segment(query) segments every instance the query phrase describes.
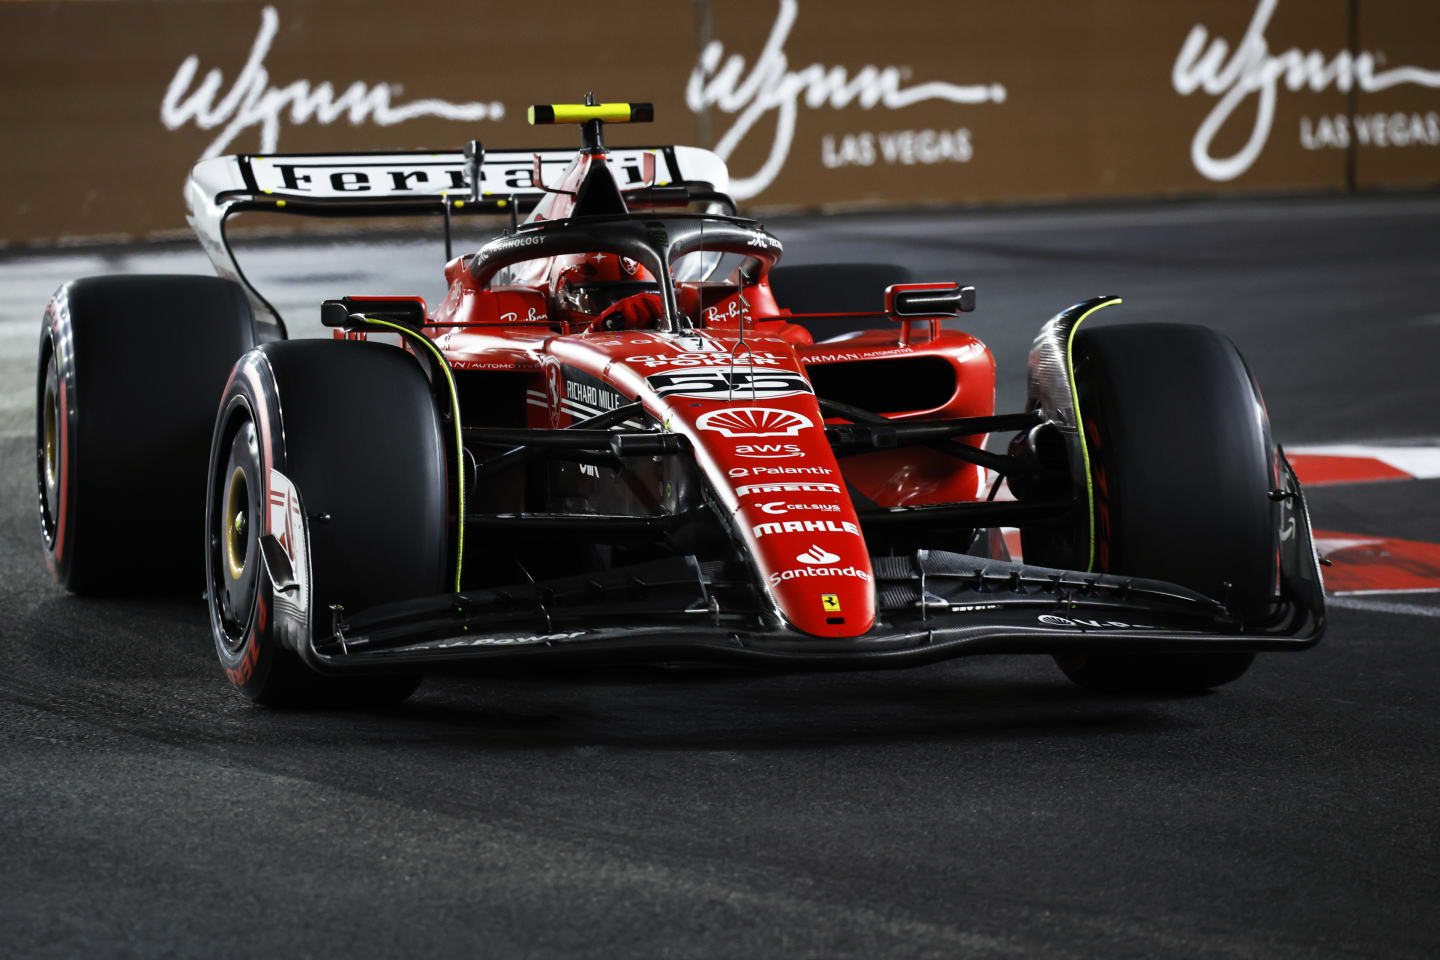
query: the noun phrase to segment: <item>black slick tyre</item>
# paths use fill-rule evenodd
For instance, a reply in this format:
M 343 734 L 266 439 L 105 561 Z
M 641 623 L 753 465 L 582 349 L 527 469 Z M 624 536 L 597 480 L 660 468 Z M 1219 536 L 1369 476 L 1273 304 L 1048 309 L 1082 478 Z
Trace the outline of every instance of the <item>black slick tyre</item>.
M 414 356 L 388 345 L 355 341 L 298 340 L 265 344 L 247 353 L 234 368 L 214 424 L 206 508 L 207 599 L 216 651 L 230 683 L 255 702 L 279 706 L 379 706 L 406 698 L 420 682 L 413 676 L 332 676 L 319 673 L 304 662 L 296 645 L 307 643 L 310 632 L 328 630 L 332 603 L 349 610 L 443 592 L 451 575 L 446 447 L 428 380 Z M 274 584 L 263 563 L 260 537 L 281 533 L 271 506 L 277 500 L 272 469 L 288 479 L 309 522 L 310 619 L 297 634 L 280 627 Z
M 86 593 L 190 592 L 203 582 L 199 520 L 215 407 L 234 361 L 254 345 L 252 313 L 241 288 L 229 281 L 204 276 L 108 276 L 75 280 L 58 290 L 45 311 L 38 358 L 36 450 L 38 507 L 46 564 L 58 582 L 72 591 Z
M 1155 578 L 1186 586 L 1223 601 L 1249 625 L 1261 623 L 1270 611 L 1277 582 L 1278 506 L 1270 497 L 1277 467 L 1268 419 L 1257 387 L 1234 343 L 1207 328 L 1189 325 L 1133 324 L 1083 330 L 1075 337 L 1075 373 L 1090 459 L 1095 515 L 1095 570 Z M 1077 684 L 1107 694 L 1193 693 L 1233 681 L 1250 667 L 1255 655 L 1241 652 L 1137 655 L 1081 652 L 1057 657 L 1058 666 Z

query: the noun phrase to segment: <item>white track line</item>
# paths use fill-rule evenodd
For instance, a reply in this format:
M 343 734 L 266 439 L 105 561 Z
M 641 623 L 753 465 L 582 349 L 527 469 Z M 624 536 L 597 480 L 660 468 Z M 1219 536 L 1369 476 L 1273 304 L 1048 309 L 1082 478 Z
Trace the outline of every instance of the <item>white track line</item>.
M 1286 454 L 1350 457 L 1355 458 L 1374 459 L 1418 479 L 1428 479 L 1440 477 L 1440 445 L 1436 445 L 1431 441 L 1424 445 L 1341 444 L 1287 447 Z
M 1366 599 L 1350 596 L 1332 596 L 1327 598 L 1327 606 L 1372 612 L 1440 618 L 1440 606 L 1427 606 L 1374 599 Z

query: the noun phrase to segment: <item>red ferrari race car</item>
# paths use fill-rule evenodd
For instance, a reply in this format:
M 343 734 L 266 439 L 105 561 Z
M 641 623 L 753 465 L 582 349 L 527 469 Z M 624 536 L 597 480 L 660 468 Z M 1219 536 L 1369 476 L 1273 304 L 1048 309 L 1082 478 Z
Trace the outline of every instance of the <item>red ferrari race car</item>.
M 673 146 L 607 149 L 603 124 L 650 119 L 649 104 L 534 106 L 531 123 L 579 123 L 579 152 L 485 151 L 222 157 L 199 163 L 186 186 L 192 224 L 222 277 L 126 276 L 80 279 L 60 288 L 45 313 L 38 360 L 38 498 L 46 559 L 59 582 L 76 591 L 116 592 L 205 585 L 215 648 L 229 680 L 249 698 L 274 703 L 385 701 L 407 696 L 423 674 L 523 661 L 725 661 L 783 668 L 885 668 L 993 652 L 1052 654 L 1072 680 L 1101 691 L 1184 691 L 1238 678 L 1259 651 L 1303 650 L 1324 628 L 1323 589 L 1301 486 L 1271 434 L 1260 391 L 1233 343 L 1203 327 L 1156 324 L 1083 327 L 1116 297 L 1094 297 L 1062 310 L 1040 328 L 1030 355 L 1025 410 L 994 411 L 994 359 L 981 341 L 948 325 L 974 306 L 974 288 L 951 282 L 892 284 L 849 312 L 807 313 L 780 300 L 782 242 L 756 221 L 736 216 L 723 162 L 707 150 Z M 334 339 L 287 339 L 283 320 L 241 272 L 226 234 L 227 217 L 247 209 L 320 216 L 439 215 L 445 226 L 448 293 L 433 311 L 417 296 L 337 297 L 317 306 Z M 510 228 L 472 253 L 448 257 L 453 217 L 510 216 Z M 817 342 L 812 331 L 836 320 L 872 328 Z M 1023 562 L 1012 560 L 1001 528 L 1017 528 Z M 1003 453 L 985 449 L 990 434 L 1011 437 Z

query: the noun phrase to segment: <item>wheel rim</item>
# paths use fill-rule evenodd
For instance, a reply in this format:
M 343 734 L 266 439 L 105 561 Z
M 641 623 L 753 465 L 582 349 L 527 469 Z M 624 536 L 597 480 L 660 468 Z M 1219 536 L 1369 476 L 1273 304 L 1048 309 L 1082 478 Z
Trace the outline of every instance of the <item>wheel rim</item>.
M 231 579 L 238 581 L 243 577 L 245 564 L 248 558 L 249 510 L 248 483 L 243 466 L 236 466 L 231 474 L 225 500 L 225 509 L 221 519 L 224 523 L 224 540 L 227 571 Z
M 42 527 L 47 543 L 53 544 L 57 533 L 57 519 L 59 512 L 61 443 L 60 387 L 53 348 L 49 353 L 39 403 L 39 422 L 37 432 L 37 473 Z
M 209 536 L 211 558 L 210 569 L 210 590 L 224 643 L 232 651 L 238 651 L 244 645 L 254 614 L 260 578 L 258 545 L 260 509 L 258 498 L 262 493 L 257 435 L 252 421 L 246 415 L 233 428 L 223 469 L 214 475 Z

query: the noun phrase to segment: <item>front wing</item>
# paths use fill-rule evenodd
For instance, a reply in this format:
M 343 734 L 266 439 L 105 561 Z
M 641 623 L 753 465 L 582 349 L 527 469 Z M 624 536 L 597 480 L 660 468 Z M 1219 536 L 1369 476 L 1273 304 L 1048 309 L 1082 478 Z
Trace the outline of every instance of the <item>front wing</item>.
M 1181 586 L 1143 578 L 1062 570 L 941 551 L 872 558 L 880 610 L 875 626 L 862 637 L 820 640 L 789 629 L 765 609 L 751 569 L 739 562 L 702 562 L 690 557 L 501 589 L 474 590 L 376 607 L 350 615 L 338 608 L 299 653 L 320 673 L 450 671 L 467 666 L 483 669 L 503 661 L 726 661 L 785 668 L 864 669 L 918 665 L 964 655 L 988 653 L 1058 653 L 1069 650 L 1168 652 L 1300 650 L 1318 642 L 1325 624 L 1323 588 L 1303 494 L 1282 453 L 1284 477 L 1280 580 L 1272 613 L 1265 623 L 1241 623 L 1218 601 Z

